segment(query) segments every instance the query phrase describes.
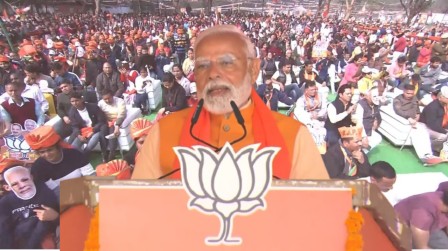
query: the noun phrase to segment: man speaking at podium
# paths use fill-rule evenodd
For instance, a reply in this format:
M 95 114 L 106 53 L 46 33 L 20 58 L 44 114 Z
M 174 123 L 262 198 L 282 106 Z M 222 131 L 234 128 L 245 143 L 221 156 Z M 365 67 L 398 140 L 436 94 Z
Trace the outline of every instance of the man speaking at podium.
M 218 153 L 226 142 L 231 142 L 233 149 L 237 151 L 245 146 L 260 142 L 260 148 L 268 146 L 275 146 L 281 149 L 273 161 L 273 177 L 279 179 L 325 179 L 329 178 L 321 157 L 307 128 L 299 122 L 274 111 L 270 111 L 257 94 L 253 87 L 260 70 L 260 60 L 256 58 L 253 44 L 237 27 L 229 25 L 213 27 L 201 33 L 195 42 L 195 75 L 198 96 L 201 100 L 197 106 L 173 113 L 159 121 L 150 131 L 136 162 L 136 166 L 132 178 L 137 179 L 156 179 L 160 178 L 179 179 L 181 174 L 179 169 L 180 165 L 172 147 L 179 146 L 190 147 L 196 145 L 208 146 Z

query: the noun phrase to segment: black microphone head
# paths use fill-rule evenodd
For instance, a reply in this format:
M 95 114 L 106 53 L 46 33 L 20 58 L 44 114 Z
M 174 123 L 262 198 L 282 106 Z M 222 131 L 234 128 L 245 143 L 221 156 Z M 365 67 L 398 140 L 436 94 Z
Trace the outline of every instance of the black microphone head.
M 244 125 L 244 119 L 238 107 L 234 101 L 232 101 L 234 100 L 230 101 L 230 104 L 237 120 L 239 124 Z
M 203 107 L 204 101 L 205 100 L 201 98 L 199 101 L 194 114 L 193 115 L 191 119 L 191 125 L 192 125 L 196 124 L 199 118 L 199 116 Z

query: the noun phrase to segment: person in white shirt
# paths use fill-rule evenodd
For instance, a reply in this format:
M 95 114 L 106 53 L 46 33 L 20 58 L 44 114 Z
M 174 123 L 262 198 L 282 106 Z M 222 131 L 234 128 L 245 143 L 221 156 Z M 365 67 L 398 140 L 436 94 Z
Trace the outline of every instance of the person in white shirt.
M 136 95 L 133 103 L 133 107 L 141 108 L 142 114 L 147 114 L 149 113 L 148 102 L 148 95 L 146 91 L 146 86 L 153 84 L 156 80 L 149 75 L 146 67 L 141 67 L 140 72 L 140 76 L 137 77 L 135 81 L 135 87 Z
M 306 80 L 304 85 L 305 90 L 304 95 L 300 97 L 297 101 L 294 111 L 294 115 L 296 119 L 305 124 L 310 131 L 318 148 L 320 153 L 323 154 L 326 152 L 326 144 L 325 140 L 326 134 L 326 129 L 324 128 L 324 124 L 327 117 L 327 101 L 320 96 L 318 92 L 318 88 L 315 82 L 310 80 Z
M 377 87 L 373 87 L 366 92 L 357 104 L 353 118 L 352 118 L 357 125 L 358 126 L 362 127 L 367 137 L 364 143 L 363 148 L 364 152 L 366 153 L 381 143 L 382 139 L 381 135 L 376 131 L 381 123 L 381 115 L 379 111 L 380 99 Z
M 117 138 L 119 137 L 120 133 L 120 128 L 125 119 L 127 114 L 125 101 L 122 98 L 114 97 L 114 93 L 109 89 L 103 90 L 101 97 L 103 98 L 97 103 L 100 108 L 106 115 L 108 122 L 109 132 L 110 134 L 105 137 L 109 139 L 109 148 L 110 152 L 108 158 L 109 161 L 115 159 L 115 152 L 118 146 L 118 142 Z
M 191 96 L 190 91 L 190 82 L 184 75 L 182 68 L 179 64 L 174 64 L 171 71 L 175 78 L 175 81 L 182 86 L 185 90 L 187 99 Z
M 103 111 L 99 108 L 97 104 L 92 104 L 86 103 L 80 93 L 74 92 L 69 99 L 72 106 L 68 114 L 70 119 L 73 130 L 68 142 L 76 148 L 88 156 L 98 143 L 100 143 L 101 150 L 103 157 L 103 162 L 107 162 L 107 141 L 105 137 L 108 131 L 107 119 Z

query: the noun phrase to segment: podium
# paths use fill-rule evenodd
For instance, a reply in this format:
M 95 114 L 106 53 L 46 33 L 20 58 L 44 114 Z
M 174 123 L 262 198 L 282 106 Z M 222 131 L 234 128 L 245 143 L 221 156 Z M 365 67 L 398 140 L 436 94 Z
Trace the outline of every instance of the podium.
M 384 251 L 401 250 L 411 250 L 411 238 L 409 229 L 396 216 L 392 207 L 378 189 L 365 181 L 349 181 L 333 180 L 323 181 L 291 180 L 287 181 L 273 180 L 271 186 L 265 196 L 265 208 L 246 214 L 237 214 L 232 218 L 231 237 L 239 238 L 240 243 L 214 244 L 207 241 L 219 235 L 223 223 L 216 214 L 207 214 L 189 206 L 189 196 L 180 181 L 120 181 L 108 178 L 86 177 L 61 182 L 61 251 L 82 251 L 88 234 L 90 221 L 95 207 L 99 207 L 99 250 L 115 251 L 130 250 L 136 251 L 157 250 L 236 250 L 281 251 L 297 250 L 318 251 L 329 250 L 333 251 L 346 250 L 345 243 L 349 236 L 346 223 L 349 213 L 354 207 L 360 212 L 364 221 L 361 231 L 364 250 L 380 250 Z

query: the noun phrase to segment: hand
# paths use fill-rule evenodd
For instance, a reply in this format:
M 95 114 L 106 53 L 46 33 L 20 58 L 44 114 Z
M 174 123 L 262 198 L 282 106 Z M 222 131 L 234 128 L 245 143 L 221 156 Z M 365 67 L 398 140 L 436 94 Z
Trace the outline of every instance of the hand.
M 86 137 L 82 136 L 83 135 L 78 135 L 78 139 L 83 143 L 87 142 L 87 141 Z
M 369 148 L 369 142 L 367 137 L 364 137 L 362 140 L 362 148 L 367 149 Z
M 160 110 L 159 108 L 158 114 L 163 114 L 165 112 L 165 108 L 163 106 Z
M 373 123 L 372 131 L 373 130 L 379 129 L 378 128 L 378 121 L 375 119 Z
M 347 110 L 347 113 L 350 114 L 355 111 L 356 105 L 354 105 L 350 106 Z
M 283 84 L 279 83 L 280 91 L 282 91 L 283 92 L 285 87 L 284 86 Z
M 64 116 L 63 119 L 66 124 L 70 124 L 71 122 L 72 121 L 68 118 L 70 117 Z
M 363 156 L 361 149 L 358 150 L 353 152 L 352 153 L 353 158 L 354 158 L 361 164 L 363 164 L 365 160 L 364 158 L 364 154 Z
M 55 220 L 59 217 L 59 213 L 53 209 L 44 205 L 41 205 L 43 209 L 35 209 L 33 210 L 40 221 L 51 221 Z
M 121 68 L 120 70 L 119 68 L 119 72 L 122 74 L 125 74 L 126 73 L 126 69 L 125 68 Z
M 119 126 L 115 126 L 114 133 L 115 136 L 118 137 L 120 135 Z
M 327 85 L 328 84 L 324 81 L 324 83 L 323 81 L 321 85 L 323 86 L 321 87 L 326 87 Z
M 412 118 L 408 118 L 408 120 L 410 124 L 413 128 L 416 128 L 416 125 L 417 121 L 416 120 Z

